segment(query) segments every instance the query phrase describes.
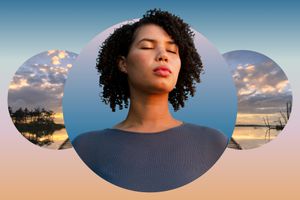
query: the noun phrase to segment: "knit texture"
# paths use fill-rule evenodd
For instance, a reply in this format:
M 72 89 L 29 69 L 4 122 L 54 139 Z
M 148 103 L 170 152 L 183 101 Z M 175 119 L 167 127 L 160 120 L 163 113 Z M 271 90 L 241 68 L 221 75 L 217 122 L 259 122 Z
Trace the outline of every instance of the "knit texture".
M 97 174 L 104 179 L 114 184 L 124 188 L 137 191 L 150 192 L 164 191 L 176 188 L 186 184 L 194 180 L 211 168 L 221 155 L 227 146 L 227 136 L 214 129 L 187 123 L 167 130 L 155 133 L 139 133 L 114 129 L 106 129 L 99 131 L 88 132 L 80 135 L 71 143 L 83 161 Z

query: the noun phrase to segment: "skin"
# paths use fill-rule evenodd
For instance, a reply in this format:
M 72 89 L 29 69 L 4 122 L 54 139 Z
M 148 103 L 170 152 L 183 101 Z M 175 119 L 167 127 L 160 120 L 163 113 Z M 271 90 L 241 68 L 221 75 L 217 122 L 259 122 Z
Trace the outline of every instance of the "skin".
M 169 111 L 168 104 L 168 96 L 170 91 L 172 91 L 176 84 L 181 65 L 181 61 L 179 55 L 179 49 L 170 36 L 159 26 L 152 24 L 144 25 L 135 31 L 134 40 L 131 46 L 127 57 L 120 57 L 119 64 L 119 69 L 128 75 L 128 81 L 130 92 L 130 106 L 128 114 L 125 120 L 114 126 L 114 128 L 129 131 L 143 133 L 153 133 L 165 130 L 181 125 L 183 122 L 177 120 L 173 118 Z M 170 69 L 171 73 L 166 76 L 157 75 L 153 70 L 160 66 L 164 66 Z

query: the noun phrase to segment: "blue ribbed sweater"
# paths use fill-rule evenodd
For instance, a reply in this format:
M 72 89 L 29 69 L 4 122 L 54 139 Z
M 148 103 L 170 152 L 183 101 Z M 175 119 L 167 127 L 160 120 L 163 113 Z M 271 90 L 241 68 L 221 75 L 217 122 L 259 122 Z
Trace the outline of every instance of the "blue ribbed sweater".
M 196 179 L 208 170 L 219 158 L 227 146 L 227 139 L 225 135 L 214 129 L 209 128 L 188 123 L 167 130 L 155 133 L 139 133 L 114 129 L 106 129 L 99 131 L 88 132 L 80 135 L 72 143 L 76 151 L 84 162 L 97 174 L 104 179 L 118 186 L 132 190 L 148 192 L 154 192 L 168 190 L 176 188 L 186 184 Z

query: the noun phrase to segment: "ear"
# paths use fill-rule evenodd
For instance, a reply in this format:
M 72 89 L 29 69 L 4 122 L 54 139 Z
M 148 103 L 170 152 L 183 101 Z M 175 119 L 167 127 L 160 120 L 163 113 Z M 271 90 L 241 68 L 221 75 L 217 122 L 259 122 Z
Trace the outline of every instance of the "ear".
M 118 61 L 118 67 L 120 71 L 127 74 L 127 70 L 126 59 L 124 56 L 119 56 Z

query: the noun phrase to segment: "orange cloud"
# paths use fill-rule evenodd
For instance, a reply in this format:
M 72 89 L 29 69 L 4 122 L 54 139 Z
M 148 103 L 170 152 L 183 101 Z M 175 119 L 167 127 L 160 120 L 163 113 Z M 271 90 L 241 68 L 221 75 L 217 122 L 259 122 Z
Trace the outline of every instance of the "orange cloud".
M 65 58 L 68 54 L 64 51 L 60 51 L 58 55 L 59 58 L 61 59 Z
M 55 56 L 51 58 L 53 66 L 54 65 L 59 65 L 60 63 L 60 58 L 57 56 Z
M 56 52 L 56 50 L 49 50 L 47 55 L 50 55 Z
M 255 66 L 254 65 L 250 65 L 245 68 L 247 72 L 251 72 L 255 71 Z
M 276 88 L 272 86 L 268 85 L 263 86 L 260 90 L 262 93 L 272 93 L 276 91 Z
M 23 79 L 18 80 L 17 84 L 15 81 L 10 84 L 9 89 L 16 90 L 20 89 L 24 87 L 29 86 L 28 81 L 27 83 L 27 79 L 21 78 Z
M 275 86 L 278 91 L 279 93 L 280 91 L 280 93 L 284 91 L 284 90 L 288 85 L 289 81 L 288 83 L 288 80 L 284 80 L 276 84 L 276 86 Z
M 71 68 L 72 66 L 72 64 L 67 64 L 67 66 L 66 64 L 67 68 Z

